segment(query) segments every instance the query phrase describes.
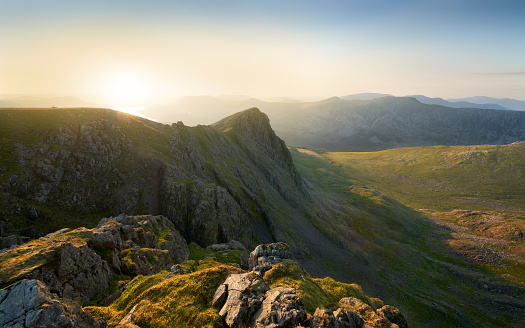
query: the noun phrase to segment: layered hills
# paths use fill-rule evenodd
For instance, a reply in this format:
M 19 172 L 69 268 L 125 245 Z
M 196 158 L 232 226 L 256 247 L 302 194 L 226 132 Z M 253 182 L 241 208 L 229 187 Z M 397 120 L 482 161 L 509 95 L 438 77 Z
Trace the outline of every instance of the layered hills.
M 360 283 L 367 295 L 380 298 L 397 307 L 417 326 L 440 327 L 444 325 L 462 327 L 518 325 L 524 323 L 525 291 L 497 275 L 464 260 L 447 247 L 447 232 L 415 211 L 389 197 L 358 185 L 353 177 L 329 160 L 289 150 L 270 125 L 268 116 L 254 108 L 232 115 L 209 126 L 187 127 L 182 122 L 166 125 L 106 109 L 78 108 L 74 109 L 0 109 L 0 158 L 1 218 L 3 242 L 21 243 L 15 235 L 33 239 L 60 228 L 95 227 L 102 218 L 120 215 L 161 215 L 176 228 L 189 246 L 190 258 L 217 243 L 237 242 L 246 247 L 277 241 L 287 242 L 299 263 L 315 277 L 329 276 L 347 283 Z M 157 292 L 165 286 L 177 286 L 181 291 L 196 290 L 193 279 L 206 282 L 218 273 L 222 278 L 238 269 L 222 267 L 162 284 L 166 273 L 136 279 L 127 295 L 135 299 L 142 291 L 149 290 L 147 302 L 160 311 Z M 163 234 L 153 228 L 148 235 L 156 238 L 158 246 L 135 243 L 146 259 L 141 267 L 152 269 L 157 260 L 148 258 L 149 248 L 158 249 Z M 130 311 L 136 303 L 125 301 L 101 311 Z M 88 233 L 80 236 L 79 247 L 93 244 Z M 189 265 L 196 272 L 206 268 L 207 261 Z M 207 300 L 213 290 L 208 284 L 200 301 Z M 230 252 L 210 252 L 218 259 L 227 258 Z M 321 287 L 315 297 L 327 296 L 329 287 Z M 139 273 L 137 266 L 129 265 L 123 271 Z M 24 248 L 25 254 L 43 249 L 36 245 L 34 249 Z M 123 247 L 120 259 L 134 249 Z M 50 244 L 50 251 L 60 255 L 61 250 Z M 308 279 L 296 275 L 297 283 Z M 63 234 L 60 238 L 79 237 Z M 180 286 L 189 283 L 188 290 Z M 80 257 L 76 263 L 82 267 Z
M 239 101 L 229 101 L 207 96 L 184 98 L 172 106 L 147 110 L 145 114 L 165 122 L 172 122 L 180 120 L 196 124 L 209 124 L 218 117 L 243 108 L 256 106 L 268 115 L 277 134 L 289 145 L 338 151 L 373 151 L 401 147 L 447 145 L 504 144 L 525 140 L 525 113 L 520 111 L 482 109 L 478 108 L 455 108 L 438 105 L 425 104 L 411 97 L 382 97 L 369 100 L 350 100 L 334 97 L 322 101 L 302 103 L 266 102 L 254 99 Z

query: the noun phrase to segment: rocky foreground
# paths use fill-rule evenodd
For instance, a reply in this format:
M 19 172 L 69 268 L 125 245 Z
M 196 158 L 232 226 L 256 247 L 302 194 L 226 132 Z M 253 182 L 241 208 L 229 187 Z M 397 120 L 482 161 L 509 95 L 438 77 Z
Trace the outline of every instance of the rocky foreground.
M 290 246 L 284 243 L 260 245 L 248 257 L 245 248 L 235 241 L 202 249 L 195 245 L 189 247 L 170 221 L 161 216 L 120 216 L 102 219 L 95 229 L 64 229 L 21 245 L 14 245 L 0 253 L 1 274 L 0 309 L 0 327 L 7 327 L 185 327 L 199 326 L 204 327 L 294 327 L 299 326 L 322 327 L 407 327 L 406 319 L 395 307 L 383 306 L 382 301 L 366 297 L 358 286 L 338 283 L 328 278 L 315 280 L 294 261 Z M 201 260 L 188 260 L 191 251 L 209 254 Z M 241 265 L 250 265 L 247 272 L 240 269 Z M 184 318 L 173 322 L 173 317 Z

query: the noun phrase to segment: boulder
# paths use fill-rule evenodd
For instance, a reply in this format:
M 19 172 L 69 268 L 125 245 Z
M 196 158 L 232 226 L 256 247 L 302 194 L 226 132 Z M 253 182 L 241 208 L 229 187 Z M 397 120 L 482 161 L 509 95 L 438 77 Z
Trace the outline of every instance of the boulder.
M 408 328 L 408 324 L 404 316 L 398 309 L 394 307 L 389 305 L 386 305 L 381 308 L 377 310 L 378 315 L 381 316 L 385 317 L 386 319 L 392 323 L 396 324 L 401 328 Z
M 242 274 L 231 274 L 221 286 L 217 290 L 213 298 L 218 306 L 220 299 L 224 297 L 224 292 L 227 292 L 226 300 L 219 313 L 224 320 L 228 327 L 244 327 L 251 321 L 254 314 L 258 311 L 263 299 L 263 295 L 269 288 L 267 283 L 262 280 L 261 276 L 254 272 L 250 272 Z
M 0 245 L 0 249 L 10 248 L 14 246 L 21 245 L 24 243 L 22 237 L 15 235 L 9 235 L 1 240 Z
M 97 321 L 81 309 L 81 307 L 68 300 L 58 298 L 50 292 L 49 288 L 43 283 L 37 280 L 21 280 L 5 289 L 0 290 L 0 327 L 27 327 L 25 328 L 39 327 L 74 328 L 72 327 L 87 328 L 98 328 L 107 327 L 106 323 Z
M 321 327 L 332 328 L 359 328 L 363 327 L 365 322 L 361 316 L 354 312 L 341 308 L 337 309 L 335 312 L 330 309 L 321 309 L 317 308 L 313 316 L 310 320 L 310 327 L 315 328 Z
M 253 319 L 255 326 L 272 327 L 295 327 L 303 323 L 306 319 L 307 315 L 300 300 L 296 295 L 296 292 L 294 288 L 277 287 L 266 292 L 262 306 L 256 314 Z
M 274 265 L 278 263 L 282 262 L 283 259 L 293 259 L 293 254 L 292 254 L 290 246 L 283 242 L 277 242 L 277 243 L 258 245 L 255 250 L 250 253 L 249 264 L 249 270 L 261 271 L 262 272 L 269 270 Z
M 408 326 L 404 317 L 396 308 L 389 306 L 385 306 L 375 312 L 369 305 L 358 299 L 353 297 L 348 297 L 340 300 L 339 303 L 342 309 L 347 312 L 347 315 L 352 312 L 362 317 L 367 327 L 374 327 L 381 328 L 390 327 L 395 328 L 400 327 L 398 322 L 403 325 L 402 327 L 407 328 Z

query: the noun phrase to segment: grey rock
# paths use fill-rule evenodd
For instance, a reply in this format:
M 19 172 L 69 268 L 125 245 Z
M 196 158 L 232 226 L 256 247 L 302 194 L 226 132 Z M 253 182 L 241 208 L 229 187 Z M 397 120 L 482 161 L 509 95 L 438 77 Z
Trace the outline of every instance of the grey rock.
M 10 235 L 6 237 L 2 239 L 2 240 L 0 243 L 0 249 L 8 248 L 19 245 L 22 245 L 24 242 L 22 238 L 22 237 L 15 235 Z
M 211 306 L 217 308 L 221 309 L 224 305 L 228 294 L 228 285 L 222 284 L 217 288 L 217 289 L 215 293 L 211 302 Z
M 258 311 L 261 302 L 258 296 L 264 294 L 269 288 L 267 283 L 257 274 L 252 272 L 241 274 L 231 274 L 226 280 L 218 292 L 214 297 L 223 298 L 221 289 L 226 289 L 227 293 L 227 297 L 225 303 L 219 313 L 223 318 L 228 327 L 244 327 L 252 320 L 252 316 Z M 253 294 L 254 297 L 246 296 Z
M 264 300 L 261 307 L 254 317 L 253 320 L 256 326 L 271 327 L 295 327 L 303 323 L 306 319 L 307 315 L 300 300 L 296 295 L 296 291 L 293 288 L 277 287 L 266 292 Z
M 250 253 L 249 262 L 249 269 L 259 271 L 267 271 L 276 264 L 282 262 L 283 259 L 293 259 L 293 255 L 290 246 L 283 242 L 277 242 L 277 243 L 258 245 L 255 250 Z
M 52 294 L 47 286 L 40 281 L 36 280 L 22 280 L 4 289 L 0 290 L 0 327 L 24 327 L 28 328 L 39 327 L 71 328 L 75 327 L 84 328 L 99 328 L 106 327 L 105 323 L 98 322 L 85 312 L 76 304 L 67 300 L 58 298 Z

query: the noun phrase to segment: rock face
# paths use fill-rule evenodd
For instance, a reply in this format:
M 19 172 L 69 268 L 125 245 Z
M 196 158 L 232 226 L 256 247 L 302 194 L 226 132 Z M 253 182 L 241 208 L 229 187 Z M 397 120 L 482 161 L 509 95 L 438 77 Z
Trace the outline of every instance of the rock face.
M 288 235 L 286 226 L 301 225 L 295 221 L 305 221 L 306 214 L 311 212 L 309 190 L 294 166 L 289 151 L 270 126 L 268 117 L 257 109 L 252 108 L 222 120 L 211 126 L 188 127 L 181 123 L 166 125 L 104 109 L 4 110 L 0 112 L 0 120 L 22 122 L 14 129 L 5 129 L 2 136 L 12 156 L 0 157 L 0 168 L 9 167 L 0 178 L 0 191 L 6 196 L 0 199 L 0 218 L 11 218 L 1 222 L 2 237 L 10 234 L 29 235 L 23 222 L 46 220 L 46 227 L 61 228 L 70 224 L 75 224 L 79 217 L 92 221 L 96 215 L 116 216 L 120 213 L 137 214 L 161 214 L 169 219 L 187 240 L 198 243 L 202 247 L 237 240 L 247 246 L 257 235 L 261 242 L 271 242 L 277 239 L 291 241 L 293 234 Z M 43 231 L 33 231 L 31 235 L 37 235 Z
M 51 293 L 46 285 L 37 280 L 22 280 L 7 288 L 0 290 L 0 326 L 5 328 L 12 327 L 25 327 L 23 328 L 42 327 L 71 328 L 75 327 L 84 328 L 99 328 L 108 327 L 102 322 L 98 322 L 82 310 L 79 306 L 72 302 L 67 300 L 58 298 Z
M 0 261 L 3 269 L 0 275 L 0 285 L 4 286 L 25 278 L 37 279 L 43 282 L 54 292 L 65 298 L 87 302 L 97 294 L 105 292 L 109 286 L 112 274 L 123 273 L 130 275 L 151 274 L 188 259 L 189 251 L 185 241 L 167 218 L 160 216 L 131 216 L 121 215 L 113 218 L 103 218 L 95 229 L 80 228 L 73 230 L 65 229 L 7 251 L 0 255 Z M 12 261 L 13 254 L 18 254 L 18 261 Z

